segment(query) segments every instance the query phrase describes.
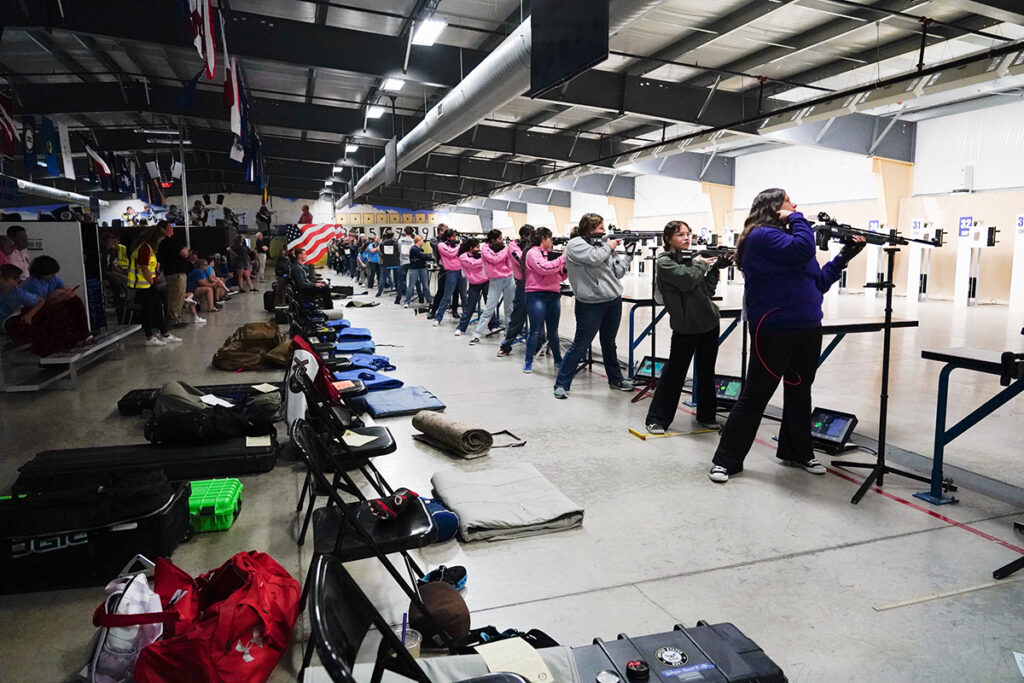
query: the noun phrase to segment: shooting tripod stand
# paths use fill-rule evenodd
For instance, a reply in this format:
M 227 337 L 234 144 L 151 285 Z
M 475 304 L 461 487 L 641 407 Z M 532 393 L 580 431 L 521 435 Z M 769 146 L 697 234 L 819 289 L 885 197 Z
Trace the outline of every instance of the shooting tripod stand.
M 893 474 L 923 482 L 930 483 L 929 478 L 895 468 L 887 464 L 885 457 L 891 339 L 892 327 L 892 303 L 894 286 L 893 279 L 895 260 L 895 255 L 900 249 L 894 244 L 907 244 L 910 240 L 900 237 L 893 229 L 884 243 L 889 245 L 883 248 L 887 258 L 886 276 L 884 281 L 867 283 L 866 287 L 885 290 L 885 314 L 881 388 L 880 396 L 878 444 L 876 461 L 872 463 L 861 463 L 841 461 L 832 461 L 833 465 L 851 468 L 863 468 L 872 470 L 851 500 L 851 504 L 857 504 L 877 480 L 879 486 L 883 485 L 884 475 Z
M 658 248 L 655 244 L 651 249 L 651 257 L 641 257 L 641 260 L 651 260 L 651 297 L 650 301 L 651 313 L 651 322 L 644 332 L 648 332 L 651 340 L 651 359 L 650 376 L 638 379 L 634 377 L 634 389 L 642 386 L 641 390 L 632 397 L 631 403 L 637 403 L 650 393 L 656 390 L 659 380 L 657 370 L 656 335 L 656 328 L 661 316 L 665 315 L 663 310 L 660 317 L 657 310 L 658 305 L 655 296 L 657 285 L 656 275 L 657 267 L 657 254 Z M 630 339 L 630 344 L 634 343 Z

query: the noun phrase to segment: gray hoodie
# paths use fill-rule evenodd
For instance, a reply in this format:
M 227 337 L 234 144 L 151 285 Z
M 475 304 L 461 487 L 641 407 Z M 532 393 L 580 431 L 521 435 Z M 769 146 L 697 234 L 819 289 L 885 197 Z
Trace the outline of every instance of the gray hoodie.
M 566 244 L 566 266 L 570 283 L 577 300 L 586 303 L 602 303 L 614 300 L 622 295 L 623 289 L 620 281 L 628 270 L 632 259 L 631 255 L 622 255 L 614 254 L 607 242 L 596 247 L 581 237 L 575 237 Z

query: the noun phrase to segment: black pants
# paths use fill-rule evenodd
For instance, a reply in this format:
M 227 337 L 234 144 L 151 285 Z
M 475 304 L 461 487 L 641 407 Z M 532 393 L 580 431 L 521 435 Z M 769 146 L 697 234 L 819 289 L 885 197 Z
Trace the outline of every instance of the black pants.
M 646 423 L 668 427 L 674 419 L 689 366 L 695 354 L 694 371 L 697 393 L 694 397 L 697 404 L 697 419 L 701 422 L 710 423 L 716 420 L 716 399 L 714 383 L 715 364 L 717 359 L 719 330 L 717 326 L 704 333 L 688 334 L 672 332 L 670 356 L 658 382 L 646 419 Z
M 814 456 L 811 438 L 811 388 L 815 375 L 822 342 L 822 333 L 820 328 L 763 330 L 754 335 L 746 380 L 740 397 L 731 412 L 722 434 L 713 462 L 731 473 L 743 470 L 743 462 L 755 438 L 764 410 L 779 384 L 780 376 L 784 378 L 783 415 L 779 436 L 777 458 L 804 463 Z
M 516 280 L 516 288 L 512 312 L 507 323 L 506 333 L 501 345 L 501 348 L 507 353 L 511 352 L 512 345 L 522 332 L 525 326 L 527 318 L 527 314 L 525 304 L 525 284 L 524 280 Z
M 159 330 L 161 334 L 166 335 L 169 331 L 164 312 L 164 295 L 155 285 L 148 288 L 135 290 L 135 300 L 140 304 L 141 324 L 142 328 L 147 338 L 152 337 L 155 331 Z

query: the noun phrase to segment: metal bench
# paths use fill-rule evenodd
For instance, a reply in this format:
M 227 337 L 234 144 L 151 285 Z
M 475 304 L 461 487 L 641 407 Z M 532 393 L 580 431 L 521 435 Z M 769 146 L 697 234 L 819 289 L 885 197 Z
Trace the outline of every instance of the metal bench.
M 27 353 L 27 347 L 12 348 L 10 363 L 4 363 L 0 357 L 0 391 L 11 392 L 25 392 L 36 391 L 53 386 L 70 389 L 77 388 L 79 372 L 92 363 L 112 354 L 123 354 L 125 339 L 141 329 L 141 325 L 125 325 L 111 328 L 95 337 L 91 343 L 63 352 L 39 358 Z

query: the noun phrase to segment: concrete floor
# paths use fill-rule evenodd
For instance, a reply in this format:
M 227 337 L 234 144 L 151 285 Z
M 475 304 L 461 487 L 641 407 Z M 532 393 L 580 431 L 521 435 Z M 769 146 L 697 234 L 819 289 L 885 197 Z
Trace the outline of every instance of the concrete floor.
M 399 380 L 427 387 L 445 401 L 450 416 L 493 430 L 507 429 L 529 441 L 522 449 L 503 449 L 477 461 L 456 461 L 414 441 L 409 417 L 380 420 L 394 432 L 400 450 L 377 463 L 391 483 L 426 492 L 432 472 L 446 468 L 479 470 L 514 461 L 530 461 L 562 491 L 587 509 L 582 529 L 513 541 L 434 545 L 418 553 L 424 565 L 462 564 L 470 571 L 466 597 L 475 626 L 541 628 L 565 645 L 586 645 L 592 638 L 670 630 L 675 623 L 731 621 L 761 645 L 793 681 L 1008 681 L 1019 676 L 1011 651 L 1024 652 L 1024 575 L 993 584 L 991 570 L 1017 557 L 1024 540 L 1011 529 L 1024 507 L 961 490 L 959 505 L 933 508 L 910 496 L 922 486 L 893 478 L 854 507 L 848 502 L 862 475 L 833 469 L 820 478 L 776 465 L 771 444 L 775 424 L 764 423 L 743 475 L 720 487 L 705 477 L 718 438 L 711 434 L 640 441 L 626 430 L 642 427 L 648 403 L 609 390 L 600 374 L 579 375 L 566 402 L 551 398 L 554 370 L 547 358 L 536 361 L 534 375 L 521 374 L 521 345 L 511 358 L 497 359 L 494 339 L 470 348 L 449 321 L 437 328 L 384 300 L 380 308 L 347 310 L 354 325 L 372 329 L 380 353 L 392 357 Z M 20 465 L 41 449 L 140 442 L 142 422 L 116 414 L 116 400 L 127 390 L 178 378 L 196 384 L 239 380 L 208 365 L 214 351 L 239 323 L 266 319 L 259 295 L 240 295 L 205 326 L 183 329 L 184 345 L 148 350 L 135 338 L 125 360 L 101 363 L 84 374 L 78 391 L 0 397 L 0 425 L 7 445 L 0 460 L 0 488 L 8 490 Z M 894 332 L 889 442 L 919 453 L 930 453 L 938 364 L 920 359 L 920 349 L 972 345 L 1002 350 L 1023 348 L 1020 317 L 994 306 L 955 312 L 947 302 L 911 304 L 898 299 L 896 316 L 920 318 L 921 328 Z M 0 681 L 61 681 L 78 669 L 91 634 L 90 615 L 103 593 L 99 588 L 0 597 Z M 301 581 L 309 561 L 309 551 L 297 548 L 295 506 L 302 477 L 302 467 L 284 459 L 270 474 L 244 478 L 245 509 L 230 532 L 202 535 L 178 548 L 173 560 L 192 574 L 214 567 L 238 550 L 257 549 L 269 552 Z M 822 368 L 815 383 L 815 404 L 857 413 L 864 434 L 873 434 L 877 424 L 881 334 L 850 335 Z M 948 462 L 1024 488 L 1024 467 L 1017 427 L 1024 414 L 1024 403 L 1017 401 L 1004 407 L 948 449 Z M 390 620 L 398 622 L 407 603 L 373 561 L 355 563 L 351 570 Z M 954 372 L 950 415 L 958 418 L 1000 388 L 993 377 Z M 852 294 L 827 301 L 826 318 L 880 315 L 881 300 Z M 271 680 L 293 680 L 309 624 L 303 616 L 295 628 L 295 645 Z M 739 373 L 739 333 L 722 346 L 718 371 Z M 571 301 L 563 307 L 562 337 L 573 330 Z M 253 383 L 280 377 L 280 371 L 245 374 Z M 738 303 L 740 287 L 724 287 L 725 305 Z M 663 323 L 657 352 L 667 356 L 668 327 Z M 672 427 L 687 429 L 692 417 L 683 409 Z M 645 277 L 636 275 L 626 288 L 643 292 Z M 620 336 L 620 355 L 625 357 L 625 317 Z

